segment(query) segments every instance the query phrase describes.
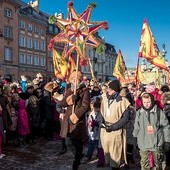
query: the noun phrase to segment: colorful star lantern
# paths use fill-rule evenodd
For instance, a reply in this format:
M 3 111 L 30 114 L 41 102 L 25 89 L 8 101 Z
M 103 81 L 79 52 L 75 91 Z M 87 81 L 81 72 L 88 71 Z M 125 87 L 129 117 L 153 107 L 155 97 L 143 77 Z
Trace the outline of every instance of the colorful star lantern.
M 50 42 L 48 46 L 49 49 L 53 49 L 55 43 L 58 42 L 62 43 L 63 42 L 65 43 L 65 47 L 62 56 L 65 57 L 69 56 L 70 53 L 74 50 L 76 50 L 78 55 L 81 58 L 80 63 L 85 63 L 86 55 L 86 45 L 88 45 L 92 46 L 96 48 L 100 46 L 99 42 L 97 40 L 94 36 L 93 34 L 101 28 L 108 29 L 108 24 L 105 20 L 105 22 L 89 22 L 92 10 L 95 6 L 95 4 L 91 3 L 83 13 L 79 16 L 76 12 L 73 6 L 73 2 L 69 2 L 68 5 L 68 19 L 61 19 L 54 16 L 53 16 L 49 19 L 49 23 L 53 24 L 54 22 L 62 31 L 62 32 L 55 36 Z

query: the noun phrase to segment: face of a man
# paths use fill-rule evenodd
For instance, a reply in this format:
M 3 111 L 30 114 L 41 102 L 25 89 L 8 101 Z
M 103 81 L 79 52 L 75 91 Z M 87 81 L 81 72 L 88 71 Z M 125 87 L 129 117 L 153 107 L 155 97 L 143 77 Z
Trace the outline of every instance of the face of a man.
M 111 96 L 115 94 L 117 92 L 115 91 L 110 88 L 108 88 L 107 91 L 108 95 Z
M 143 106 L 147 109 L 149 109 L 151 106 L 151 99 L 149 98 L 143 98 L 142 100 Z

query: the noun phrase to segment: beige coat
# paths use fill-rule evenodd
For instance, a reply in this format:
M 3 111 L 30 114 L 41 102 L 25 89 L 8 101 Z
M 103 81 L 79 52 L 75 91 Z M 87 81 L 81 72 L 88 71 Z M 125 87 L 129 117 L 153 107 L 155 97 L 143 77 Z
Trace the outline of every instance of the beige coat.
M 126 157 L 126 129 L 125 127 L 115 131 L 113 131 L 109 133 L 103 128 L 101 130 L 101 142 L 104 152 L 105 156 L 105 160 L 106 164 L 108 164 L 112 167 L 118 167 L 121 165 L 122 161 L 125 161 L 127 164 Z M 108 125 L 110 125 L 118 121 L 122 116 L 122 115 L 124 112 L 130 105 L 129 101 L 124 97 L 122 97 L 118 95 L 116 99 L 112 102 L 109 108 L 110 108 L 110 115 L 107 114 L 108 106 L 108 100 L 106 96 L 106 95 L 101 96 L 103 97 L 101 105 L 101 112 L 105 121 Z

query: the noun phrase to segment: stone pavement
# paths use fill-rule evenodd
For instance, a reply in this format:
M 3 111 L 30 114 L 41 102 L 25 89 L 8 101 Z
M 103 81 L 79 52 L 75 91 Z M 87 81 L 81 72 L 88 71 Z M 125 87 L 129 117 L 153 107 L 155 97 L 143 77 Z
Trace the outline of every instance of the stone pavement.
M 74 157 L 70 147 L 69 146 L 68 151 L 65 155 L 59 156 L 59 151 L 61 147 L 61 142 L 60 140 L 56 140 L 48 141 L 42 138 L 37 139 L 37 143 L 33 145 L 29 145 L 22 147 L 5 146 L 3 150 L 6 157 L 0 160 L 0 170 L 71 170 L 71 168 L 72 162 Z M 79 169 L 82 170 L 110 170 L 110 168 L 96 168 L 97 161 L 95 158 L 91 161 L 87 162 L 83 161 L 83 162 Z M 129 170 L 140 170 L 139 166 L 135 165 L 131 165 Z

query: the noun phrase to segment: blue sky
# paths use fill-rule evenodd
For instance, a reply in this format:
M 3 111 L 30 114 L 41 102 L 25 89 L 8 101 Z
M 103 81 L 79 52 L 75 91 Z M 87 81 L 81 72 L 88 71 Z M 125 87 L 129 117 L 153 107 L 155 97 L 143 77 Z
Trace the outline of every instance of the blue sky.
M 146 18 L 148 21 L 150 27 L 160 50 L 162 50 L 162 44 L 165 43 L 166 45 L 167 56 L 166 57 L 170 63 L 170 19 L 169 15 L 170 5 L 170 0 L 110 0 L 72 0 L 75 8 L 78 14 L 81 14 L 86 8 L 90 2 L 96 2 L 97 6 L 92 13 L 91 21 L 108 21 L 109 27 L 108 31 L 102 30 L 99 33 L 101 37 L 105 37 L 106 42 L 113 44 L 117 52 L 120 48 L 123 54 L 125 62 L 128 67 L 135 67 L 136 65 L 138 54 L 139 45 L 143 21 Z M 40 0 L 40 10 L 51 14 L 63 12 L 66 19 L 67 15 L 67 6 L 68 0 Z M 24 2 L 29 2 L 28 0 L 24 0 Z

